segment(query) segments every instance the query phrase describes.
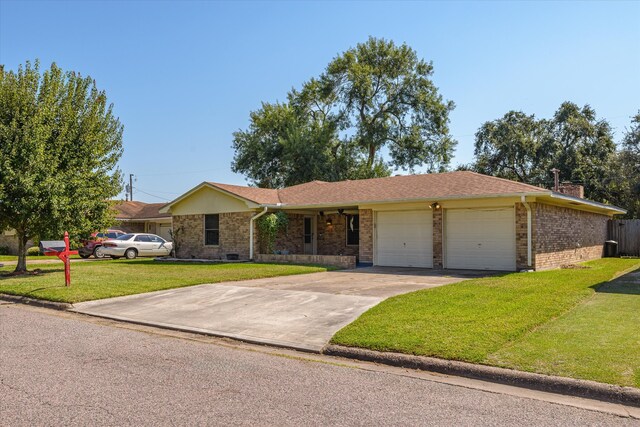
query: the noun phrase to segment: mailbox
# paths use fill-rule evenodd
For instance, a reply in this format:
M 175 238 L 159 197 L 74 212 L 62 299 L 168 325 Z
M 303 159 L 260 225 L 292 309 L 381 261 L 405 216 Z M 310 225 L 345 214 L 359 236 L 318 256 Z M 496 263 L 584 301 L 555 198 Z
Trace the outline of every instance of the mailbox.
M 70 251 L 68 232 L 65 231 L 64 236 L 64 240 L 60 241 L 41 241 L 39 246 L 40 248 L 40 252 L 46 255 L 57 256 L 60 260 L 64 262 L 65 268 L 65 285 L 70 287 L 70 256 L 78 254 L 78 250 Z
M 47 252 L 62 252 L 66 249 L 66 245 L 64 240 L 56 240 L 54 241 L 41 241 L 39 245 L 41 255 Z

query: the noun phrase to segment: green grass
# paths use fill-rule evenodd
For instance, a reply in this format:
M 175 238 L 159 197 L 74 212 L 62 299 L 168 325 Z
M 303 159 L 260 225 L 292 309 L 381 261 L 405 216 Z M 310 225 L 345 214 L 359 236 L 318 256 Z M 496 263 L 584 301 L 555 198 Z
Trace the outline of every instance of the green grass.
M 487 360 L 492 364 L 505 367 L 556 375 L 595 380 L 603 382 L 628 386 L 640 387 L 640 284 L 612 282 L 601 285 L 592 297 L 565 315 L 540 327 L 521 339 L 489 356 Z
M 640 355 L 638 314 L 640 310 L 640 297 L 632 292 L 623 294 L 596 293 L 596 288 L 607 289 L 605 283 L 617 274 L 640 267 L 638 259 L 603 259 L 584 264 L 590 269 L 559 270 L 531 273 L 516 273 L 474 280 L 393 297 L 372 308 L 355 321 L 338 332 L 332 339 L 333 343 L 384 351 L 392 351 L 502 366 L 539 372 L 560 374 L 637 387 Z M 612 323 L 616 319 L 615 326 L 607 327 L 598 322 Z M 607 344 L 605 348 L 611 354 L 603 354 L 602 342 Z M 574 341 L 566 341 L 569 335 Z
M 61 264 L 49 264 L 29 265 L 29 270 L 41 269 L 41 275 L 32 275 L 12 276 L 8 274 L 14 270 L 15 266 L 6 266 L 0 269 L 0 293 L 25 296 L 53 301 L 73 303 L 85 301 L 141 293 L 206 283 L 214 283 L 326 271 L 325 267 L 276 264 L 227 263 L 219 264 L 197 264 L 157 262 L 150 260 L 113 260 L 94 262 L 84 262 L 72 263 L 71 268 L 72 287 L 64 287 L 64 270 Z
M 44 259 L 59 259 L 55 256 L 42 256 L 39 255 L 35 256 L 27 256 L 27 261 L 36 261 Z M 18 260 L 18 256 L 14 255 L 0 255 L 0 262 L 5 261 L 16 261 Z M 74 259 L 80 259 L 79 255 L 72 255 L 71 258 Z

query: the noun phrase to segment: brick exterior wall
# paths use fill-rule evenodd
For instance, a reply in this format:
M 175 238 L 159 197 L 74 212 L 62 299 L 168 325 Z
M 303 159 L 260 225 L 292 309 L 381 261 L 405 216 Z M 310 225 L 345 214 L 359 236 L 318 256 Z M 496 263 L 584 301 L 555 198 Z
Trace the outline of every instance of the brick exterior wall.
M 344 269 L 351 269 L 356 268 L 356 256 L 320 255 L 307 255 L 299 254 L 287 255 L 265 254 L 256 254 L 255 259 L 257 262 L 299 264 L 317 264 L 331 266 Z
M 432 232 L 433 254 L 433 268 L 438 270 L 443 269 L 443 209 L 442 208 L 438 209 L 432 209 L 432 214 L 433 228 Z
M 601 258 L 603 254 L 603 245 L 607 238 L 607 222 L 609 216 L 539 203 L 535 203 L 534 236 L 534 264 L 536 270 L 556 268 L 562 265 Z
M 516 231 L 515 229 L 516 243 L 516 270 L 529 269 L 534 268 L 533 263 L 533 247 L 532 250 L 532 265 L 528 266 L 528 235 L 527 237 L 528 230 L 527 211 L 525 207 L 522 203 L 515 203 L 515 223 Z M 529 203 L 532 213 L 532 221 L 535 221 L 535 203 Z M 532 225 L 532 235 L 535 230 L 535 229 Z M 535 241 L 532 236 L 532 242 Z
M 274 245 L 274 250 L 288 250 L 290 254 L 304 254 L 303 235 L 303 227 L 304 223 L 303 221 L 304 215 L 298 214 L 288 214 L 288 224 L 285 230 L 279 232 Z M 260 253 L 266 253 L 266 248 L 260 246 Z
M 360 231 L 359 232 L 359 262 L 366 263 L 373 263 L 373 239 L 374 233 L 373 214 L 373 210 L 369 209 L 360 209 L 359 212 L 360 217 L 359 222 Z
M 359 256 L 359 245 L 347 245 L 346 241 L 347 219 L 346 215 L 330 214 L 323 217 L 318 217 L 317 234 L 318 232 L 318 255 L 336 255 Z M 326 225 L 328 220 L 332 222 L 331 226 Z
M 317 227 L 314 233 L 317 239 L 317 255 L 338 255 L 359 256 L 359 246 L 346 246 L 346 215 L 331 214 L 323 216 L 316 216 Z M 289 221 L 287 228 L 279 233 L 276 239 L 275 250 L 288 250 L 290 254 L 304 254 L 304 243 L 303 239 L 304 223 L 304 217 L 309 215 L 297 214 L 288 214 Z M 328 220 L 332 222 L 331 226 L 326 225 Z M 359 237 L 362 239 L 362 230 Z M 360 220 L 362 224 L 362 216 Z
M 254 212 L 236 212 L 232 213 L 220 213 L 219 224 L 219 246 L 204 246 L 204 215 L 185 215 L 173 216 L 173 228 L 176 235 L 174 240 L 177 245 L 177 258 L 225 259 L 228 253 L 238 254 L 240 259 L 249 259 L 249 224 Z

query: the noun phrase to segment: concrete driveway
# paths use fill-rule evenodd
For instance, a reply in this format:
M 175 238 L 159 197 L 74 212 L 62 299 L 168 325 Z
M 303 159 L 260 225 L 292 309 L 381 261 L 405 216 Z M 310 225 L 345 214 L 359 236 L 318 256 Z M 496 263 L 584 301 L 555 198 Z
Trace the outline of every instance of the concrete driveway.
M 208 284 L 75 304 L 74 311 L 91 315 L 155 326 L 228 337 L 251 342 L 288 347 L 318 353 L 338 330 L 350 323 L 366 310 L 393 295 L 454 283 L 471 278 L 485 276 L 488 272 L 460 271 L 438 271 L 423 269 L 369 267 L 344 271 L 337 271 L 215 284 Z

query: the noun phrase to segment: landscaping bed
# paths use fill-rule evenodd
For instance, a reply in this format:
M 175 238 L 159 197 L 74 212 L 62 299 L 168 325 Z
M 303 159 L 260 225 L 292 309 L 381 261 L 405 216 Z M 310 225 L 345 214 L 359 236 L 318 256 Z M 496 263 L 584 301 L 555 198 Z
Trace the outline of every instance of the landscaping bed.
M 0 268 L 0 293 L 23 296 L 45 300 L 72 303 L 195 285 L 199 284 L 243 280 L 326 271 L 325 267 L 293 265 L 239 263 L 209 264 L 159 263 L 148 259 L 135 260 L 107 260 L 99 262 L 80 262 L 71 264 L 72 286 L 67 289 L 64 285 L 64 264 L 29 264 L 29 271 L 39 270 L 38 274 L 15 276 L 10 275 L 16 266 L 7 266 Z
M 381 351 L 391 351 L 485 364 L 542 373 L 574 377 L 627 386 L 640 387 L 640 292 L 637 284 L 606 283 L 611 279 L 624 272 L 640 268 L 640 260 L 610 258 L 585 263 L 586 269 L 568 269 L 531 273 L 516 273 L 468 281 L 393 297 L 372 308 L 333 337 L 332 343 Z

